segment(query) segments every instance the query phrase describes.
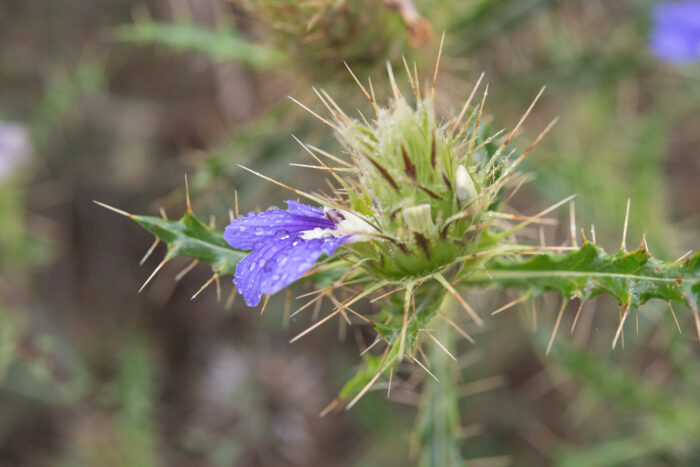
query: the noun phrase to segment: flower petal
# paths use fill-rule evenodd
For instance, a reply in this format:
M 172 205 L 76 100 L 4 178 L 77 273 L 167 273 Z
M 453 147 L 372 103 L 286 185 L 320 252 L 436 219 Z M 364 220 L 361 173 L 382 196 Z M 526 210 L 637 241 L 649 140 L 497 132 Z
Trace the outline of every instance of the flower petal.
M 331 255 L 339 245 L 346 241 L 348 237 L 304 240 L 300 238 L 291 238 L 287 236 L 279 236 L 272 241 L 255 250 L 237 265 L 234 282 L 248 306 L 257 306 L 262 294 L 273 294 L 293 283 L 309 270 L 323 253 Z
M 285 238 L 279 237 L 272 241 L 266 243 L 261 247 L 255 250 L 237 264 L 234 279 L 237 288 L 243 297 L 248 306 L 256 306 L 259 302 L 262 293 L 262 283 L 264 278 L 269 272 L 265 266 L 268 262 L 272 263 L 277 258 L 284 257 L 284 251 L 292 246 L 293 242 L 298 241 L 294 238 L 287 236 Z
M 290 211 L 276 209 L 262 212 L 258 214 L 252 212 L 246 216 L 234 219 L 225 229 L 224 238 L 233 248 L 248 250 L 258 248 L 277 236 L 287 234 L 294 236 L 301 231 L 312 230 L 316 228 L 334 228 L 334 224 L 323 215 L 321 211 L 311 207 L 291 202 L 295 206 L 290 205 Z M 321 212 L 320 216 L 314 211 Z
M 288 212 L 297 215 L 315 218 L 328 220 L 325 215 L 323 210 L 294 201 L 288 200 L 287 202 L 288 208 Z

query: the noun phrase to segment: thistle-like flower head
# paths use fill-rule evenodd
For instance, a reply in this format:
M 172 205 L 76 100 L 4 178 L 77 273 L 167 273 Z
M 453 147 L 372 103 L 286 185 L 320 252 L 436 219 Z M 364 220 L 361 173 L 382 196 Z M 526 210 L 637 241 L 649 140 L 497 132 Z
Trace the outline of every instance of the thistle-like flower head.
M 317 94 L 332 115 L 332 121 L 320 118 L 334 129 L 350 160 L 345 160 L 302 145 L 335 180 L 338 186 L 332 198 L 291 190 L 325 206 L 321 209 L 291 202 L 287 211 L 273 210 L 233 220 L 226 230 L 225 239 L 233 248 L 253 250 L 237 267 L 234 281 L 249 305 L 256 306 L 262 294 L 272 294 L 292 283 L 308 271 L 323 253 L 330 255 L 342 244 L 346 244 L 347 258 L 361 267 L 374 280 L 388 283 L 422 281 L 446 272 L 455 265 L 465 268 L 465 258 L 476 253 L 483 229 L 490 224 L 493 206 L 500 191 L 511 179 L 514 168 L 525 154 L 513 161 L 504 151 L 519 125 L 497 146 L 489 144 L 499 134 L 489 135 L 481 120 L 486 91 L 479 106 L 471 107 L 476 87 L 457 118 L 442 122 L 436 115 L 432 91 L 422 97 L 412 77 L 413 103 L 401 94 L 389 69 L 394 95 L 388 107 L 381 109 L 363 86 L 359 85 L 377 112 L 371 123 L 363 116 L 351 118 L 323 91 Z M 333 168 L 322 162 L 317 154 L 323 154 L 344 167 Z

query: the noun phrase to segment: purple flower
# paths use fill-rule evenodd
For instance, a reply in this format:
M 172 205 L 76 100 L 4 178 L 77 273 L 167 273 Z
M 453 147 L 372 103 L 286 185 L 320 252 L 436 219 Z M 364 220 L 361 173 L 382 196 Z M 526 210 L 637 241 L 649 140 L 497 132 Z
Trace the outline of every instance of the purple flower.
M 651 32 L 649 41 L 652 52 L 662 60 L 673 63 L 691 62 L 700 60 L 700 1 L 685 1 L 683 2 L 669 2 L 661 3 L 655 6 L 652 13 L 654 26 Z
M 374 230 L 357 216 L 348 212 L 332 209 L 320 209 L 292 201 L 287 201 L 288 210 L 273 209 L 257 214 L 252 213 L 234 220 L 225 228 L 224 237 L 228 244 L 237 249 L 252 250 L 250 254 L 238 263 L 235 273 L 234 282 L 248 306 L 257 306 L 262 294 L 273 294 L 291 284 L 308 271 L 323 253 L 330 255 L 344 242 L 363 240 L 362 236 L 358 235 L 351 239 L 355 233 L 368 232 Z

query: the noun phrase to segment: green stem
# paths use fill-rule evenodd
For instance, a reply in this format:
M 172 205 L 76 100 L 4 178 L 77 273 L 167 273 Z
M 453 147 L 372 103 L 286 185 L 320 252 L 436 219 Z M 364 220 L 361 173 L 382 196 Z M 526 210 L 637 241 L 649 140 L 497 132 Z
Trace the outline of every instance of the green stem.
M 418 415 L 415 440 L 419 455 L 418 466 L 423 467 L 448 467 L 461 465 L 462 461 L 458 434 L 460 425 L 458 401 L 455 384 L 456 362 L 430 338 L 430 346 L 428 354 L 430 369 L 440 381 L 427 377 Z M 454 334 L 444 320 L 435 317 L 431 323 L 431 334 L 454 356 Z M 453 297 L 447 293 L 441 304 L 441 312 L 447 316 L 453 315 L 458 305 Z

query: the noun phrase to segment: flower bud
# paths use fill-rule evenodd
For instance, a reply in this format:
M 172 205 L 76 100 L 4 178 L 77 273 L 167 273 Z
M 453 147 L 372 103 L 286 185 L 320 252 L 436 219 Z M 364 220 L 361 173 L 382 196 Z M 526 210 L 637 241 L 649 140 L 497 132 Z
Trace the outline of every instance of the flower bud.
M 460 202 L 464 202 L 476 199 L 478 195 L 475 185 L 468 171 L 464 165 L 458 165 L 455 175 L 455 189 L 457 198 Z

